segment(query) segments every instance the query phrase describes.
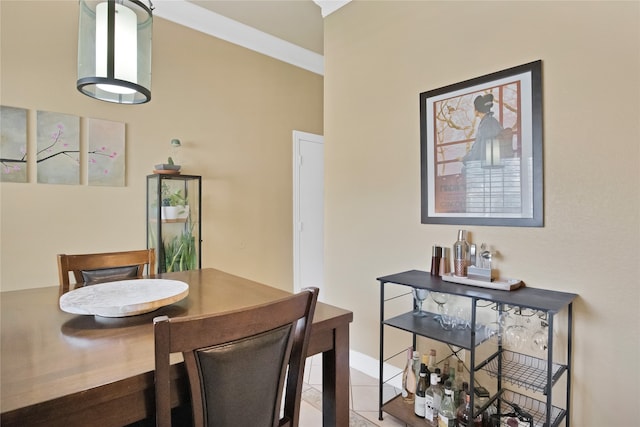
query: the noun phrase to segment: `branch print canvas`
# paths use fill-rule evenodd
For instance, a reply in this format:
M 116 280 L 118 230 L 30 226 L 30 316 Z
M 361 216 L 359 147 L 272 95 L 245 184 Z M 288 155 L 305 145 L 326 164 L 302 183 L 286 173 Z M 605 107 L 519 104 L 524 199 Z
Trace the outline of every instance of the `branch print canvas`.
M 0 182 L 16 182 L 23 183 L 27 182 L 27 109 L 4 106 L 0 106 Z
M 80 156 L 79 147 L 79 116 L 51 112 L 37 111 L 37 182 L 52 184 L 79 184 L 80 178 L 79 160 Z
M 88 134 L 88 184 L 95 186 L 125 186 L 125 123 L 90 118 L 87 120 Z

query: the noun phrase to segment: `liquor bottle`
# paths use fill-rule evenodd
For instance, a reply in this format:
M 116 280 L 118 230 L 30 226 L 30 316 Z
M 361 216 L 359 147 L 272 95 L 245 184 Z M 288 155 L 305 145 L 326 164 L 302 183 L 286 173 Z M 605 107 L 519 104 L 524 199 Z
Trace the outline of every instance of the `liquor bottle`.
M 455 427 L 456 421 L 456 409 L 454 405 L 453 398 L 453 393 L 451 389 L 451 382 L 446 380 L 445 387 L 445 391 L 440 410 L 438 414 L 438 427 Z
M 455 383 L 454 387 L 459 393 L 463 388 L 463 383 L 466 382 L 468 383 L 466 379 L 466 375 L 464 367 L 464 364 L 462 360 L 458 360 L 456 372 L 455 377 Z M 456 403 L 460 404 L 464 403 L 464 396 Z
M 469 385 L 467 381 L 463 382 L 462 387 L 459 393 L 458 405 L 464 404 L 466 401 L 466 396 L 468 395 L 469 391 Z
M 442 372 L 441 377 L 441 381 L 440 379 L 441 384 L 444 384 L 449 377 L 450 369 L 450 363 L 448 358 L 444 360 Z
M 437 369 L 436 360 L 436 351 L 435 349 L 431 349 L 429 355 L 428 363 L 427 366 L 430 372 L 434 374 L 436 367 Z
M 405 368 L 403 372 L 402 383 L 402 396 L 405 403 L 413 404 L 415 399 L 416 381 L 415 374 L 413 368 L 413 356 L 412 358 L 413 350 L 410 346 L 407 351 L 407 360 Z
M 456 419 L 459 427 L 482 427 L 483 423 L 482 416 L 483 415 L 479 414 L 474 418 L 472 420 L 473 414 L 471 409 L 470 400 L 470 396 L 466 394 L 465 402 L 458 407 L 456 413 Z
M 430 380 L 431 386 L 427 390 L 425 394 L 425 416 L 424 416 L 426 423 L 429 427 L 438 427 L 438 414 L 440 409 L 442 397 L 442 393 L 438 384 L 438 376 L 435 372 L 431 374 Z
M 436 382 L 435 384 L 435 388 L 437 388 L 437 401 L 435 402 L 435 406 L 438 410 L 439 412 L 440 408 L 442 399 L 444 391 L 443 385 L 441 381 L 441 372 L 440 368 L 436 367 L 434 370 Z M 437 412 L 435 415 L 436 420 L 435 421 L 435 425 L 437 426 L 438 425 L 437 416 Z
M 442 379 L 441 372 L 440 368 L 435 368 L 435 372 L 437 376 L 438 381 L 438 385 L 440 389 L 440 390 L 443 394 L 443 392 L 444 391 Z
M 454 243 L 453 247 L 454 269 L 454 275 L 460 277 L 467 277 L 467 270 L 469 254 L 469 245 L 466 239 L 466 230 L 458 230 L 458 240 Z
M 427 375 L 426 375 L 428 386 L 430 383 L 430 376 L 432 372 L 430 370 L 428 366 L 429 364 L 429 357 L 427 354 L 423 354 L 421 360 L 421 364 L 424 364 L 426 367 L 426 371 Z
M 413 365 L 413 369 L 417 380 L 419 379 L 419 375 L 421 367 L 419 351 L 413 351 L 413 357 L 412 361 Z
M 448 380 L 451 381 L 454 401 L 454 406 L 458 406 L 459 390 L 456 385 L 455 377 L 456 371 L 457 370 L 453 367 L 452 366 L 449 370 L 449 375 Z
M 414 412 L 418 417 L 423 418 L 425 417 L 425 411 L 426 391 L 428 387 L 426 377 L 426 366 L 422 363 L 419 375 L 419 380 L 417 385 L 416 390 L 414 405 Z
M 479 386 L 474 388 L 475 397 L 474 402 L 475 409 L 477 410 L 485 406 L 489 399 L 490 395 L 489 391 L 485 387 Z M 483 425 L 490 425 L 491 416 L 497 412 L 497 411 L 494 405 L 489 405 L 481 414 Z

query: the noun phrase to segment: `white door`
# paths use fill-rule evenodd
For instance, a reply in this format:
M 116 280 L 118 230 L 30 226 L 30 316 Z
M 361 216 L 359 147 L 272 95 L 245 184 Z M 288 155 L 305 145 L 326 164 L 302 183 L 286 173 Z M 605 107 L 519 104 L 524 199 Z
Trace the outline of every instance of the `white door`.
M 293 168 L 294 172 L 293 193 L 293 220 L 294 249 L 293 253 L 294 275 L 294 293 L 307 286 L 314 286 L 320 288 L 319 299 L 323 300 L 323 269 L 324 231 L 324 153 L 323 136 L 295 131 L 293 131 Z

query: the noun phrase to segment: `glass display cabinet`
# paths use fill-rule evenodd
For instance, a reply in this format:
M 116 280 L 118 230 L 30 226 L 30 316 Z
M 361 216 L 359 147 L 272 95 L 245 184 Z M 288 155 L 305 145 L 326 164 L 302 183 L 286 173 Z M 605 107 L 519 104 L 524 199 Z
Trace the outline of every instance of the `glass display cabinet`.
M 147 176 L 147 248 L 156 248 L 157 273 L 190 270 L 201 268 L 201 176 L 170 174 L 153 174 Z

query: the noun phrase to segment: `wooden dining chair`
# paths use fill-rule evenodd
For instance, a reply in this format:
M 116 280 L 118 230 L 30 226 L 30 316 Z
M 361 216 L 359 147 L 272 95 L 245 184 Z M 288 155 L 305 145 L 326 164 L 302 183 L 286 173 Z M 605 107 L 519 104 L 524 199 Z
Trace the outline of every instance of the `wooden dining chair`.
M 304 368 L 311 326 L 319 290 L 315 288 L 307 288 L 298 293 L 270 303 L 214 315 L 179 318 L 158 317 L 154 319 L 155 361 L 156 427 L 171 426 L 170 353 L 182 353 L 190 385 L 193 427 L 298 427 Z M 285 404 L 281 417 L 283 391 Z
M 141 278 L 145 273 L 144 269 L 147 265 L 147 275 L 155 274 L 155 249 L 102 253 L 69 255 L 63 254 L 57 255 L 59 278 L 59 296 L 70 290 L 70 282 L 69 273 L 72 272 L 75 280 L 74 289 L 96 283 L 134 278 Z

